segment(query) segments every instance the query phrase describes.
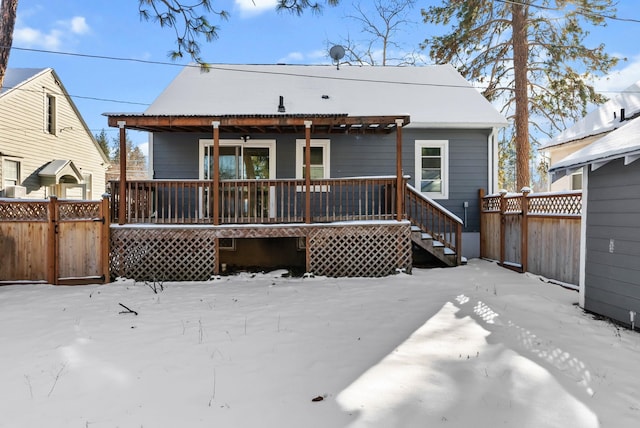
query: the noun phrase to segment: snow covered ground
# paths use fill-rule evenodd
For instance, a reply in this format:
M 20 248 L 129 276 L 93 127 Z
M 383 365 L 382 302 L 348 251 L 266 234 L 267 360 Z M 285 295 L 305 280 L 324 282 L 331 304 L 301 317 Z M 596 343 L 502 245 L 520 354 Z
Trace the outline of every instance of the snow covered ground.
M 465 266 L 450 269 L 414 270 L 413 274 L 374 279 L 282 278 L 279 273 L 245 274 L 202 283 L 166 283 L 157 294 L 147 285 L 126 280 L 106 285 L 63 287 L 22 284 L 0 288 L 0 427 L 110 427 L 275 427 L 538 427 L 638 427 L 640 422 L 639 364 L 640 335 L 584 313 L 577 305 L 578 294 L 532 276 L 517 274 L 486 261 L 472 260 Z M 120 303 L 139 314 L 127 313 Z

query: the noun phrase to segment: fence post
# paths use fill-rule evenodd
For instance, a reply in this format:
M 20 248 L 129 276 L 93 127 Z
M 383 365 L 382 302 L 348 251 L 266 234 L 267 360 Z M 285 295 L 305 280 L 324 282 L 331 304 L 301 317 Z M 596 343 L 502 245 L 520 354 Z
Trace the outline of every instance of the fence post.
M 48 231 L 47 254 L 47 282 L 53 285 L 57 285 L 58 281 L 58 264 L 57 257 L 58 253 L 57 248 L 58 240 L 56 235 L 57 233 L 58 213 L 57 196 L 53 195 L 49 198 L 48 222 L 49 224 Z
M 102 274 L 104 277 L 104 283 L 110 282 L 110 224 L 111 220 L 110 215 L 110 195 L 106 193 L 102 195 L 101 208 L 101 214 L 103 222 L 101 233 L 101 266 Z
M 479 207 L 480 219 L 480 249 L 479 247 L 480 254 L 480 258 L 484 258 L 486 250 L 485 237 L 485 231 L 483 225 L 486 215 L 483 210 L 483 200 L 486 192 L 482 188 L 478 190 Z
M 522 212 L 521 221 L 521 266 L 522 272 L 527 272 L 528 252 L 528 207 L 529 203 L 528 196 L 531 191 L 530 187 L 523 187 L 521 191 L 522 192 L 521 205 L 521 214 Z
M 499 191 L 500 195 L 500 256 L 500 265 L 504 265 L 505 257 L 505 248 L 506 242 L 505 238 L 506 226 L 505 221 L 506 223 L 505 215 L 507 204 L 506 198 L 507 192 L 504 188 Z

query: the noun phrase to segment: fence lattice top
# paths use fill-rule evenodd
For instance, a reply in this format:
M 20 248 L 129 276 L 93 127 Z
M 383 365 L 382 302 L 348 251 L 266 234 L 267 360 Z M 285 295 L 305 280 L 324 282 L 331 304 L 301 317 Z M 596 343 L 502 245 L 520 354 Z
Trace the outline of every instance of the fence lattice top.
M 83 219 L 92 219 L 100 217 L 100 203 L 92 201 L 76 201 L 72 202 L 68 201 L 59 202 L 59 216 L 60 220 Z
M 48 201 L 0 201 L 0 221 L 48 221 Z
M 570 192 L 566 193 L 531 194 L 526 196 L 527 199 L 528 215 L 534 215 L 576 216 L 581 214 L 582 208 L 582 194 L 579 192 Z M 502 197 L 499 195 L 490 195 L 483 198 L 481 202 L 483 212 L 501 212 L 502 202 Z M 515 196 L 510 195 L 505 197 L 505 213 L 522 213 L 522 193 Z
M 49 220 L 49 211 L 51 204 L 50 200 L 34 201 L 17 200 L 4 200 L 0 201 L 0 221 L 41 221 L 45 222 Z M 77 201 L 64 200 L 55 202 L 58 212 L 58 218 L 61 220 L 88 220 L 102 217 L 101 210 L 101 202 L 97 201 Z
M 481 204 L 482 202 L 482 211 L 487 212 L 499 212 L 501 207 L 500 202 L 501 199 L 500 196 L 487 196 L 482 199 Z
M 528 214 L 546 214 L 569 215 L 580 215 L 582 210 L 582 193 L 569 193 L 566 194 L 532 195 L 528 197 Z

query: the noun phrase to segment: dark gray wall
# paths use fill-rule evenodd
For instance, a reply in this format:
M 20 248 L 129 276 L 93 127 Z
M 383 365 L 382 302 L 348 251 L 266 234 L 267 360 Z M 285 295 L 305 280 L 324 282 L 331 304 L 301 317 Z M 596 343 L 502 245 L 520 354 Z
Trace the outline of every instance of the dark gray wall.
M 449 198 L 438 202 L 465 221 L 464 202 L 468 202 L 464 232 L 479 232 L 478 189 L 482 188 L 486 190 L 488 185 L 488 157 L 487 138 L 490 130 L 420 130 L 408 128 L 403 130 L 403 161 L 404 173 L 411 176 L 410 184 L 415 185 L 415 140 L 449 140 Z M 386 135 L 350 135 L 338 134 L 311 136 L 320 139 L 330 138 L 331 178 L 359 176 L 386 175 L 395 175 L 396 162 L 395 158 L 396 142 L 396 133 Z M 198 179 L 198 152 L 200 139 L 212 139 L 212 134 L 166 133 L 154 134 L 153 155 L 154 179 Z M 276 178 L 295 178 L 295 141 L 305 135 L 279 134 L 263 134 L 258 138 L 276 140 Z M 236 139 L 240 140 L 240 136 L 221 133 L 220 139 Z
M 626 324 L 630 323 L 629 311 L 634 310 L 640 318 L 640 162 L 635 162 L 625 167 L 621 158 L 588 174 L 586 239 L 585 292 L 585 309 L 617 320 Z M 609 247 L 613 239 L 613 248 Z

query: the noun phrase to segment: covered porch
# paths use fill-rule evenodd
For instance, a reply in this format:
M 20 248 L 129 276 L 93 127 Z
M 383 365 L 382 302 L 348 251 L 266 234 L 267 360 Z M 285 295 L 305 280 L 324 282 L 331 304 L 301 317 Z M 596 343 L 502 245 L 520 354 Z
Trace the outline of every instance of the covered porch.
M 136 114 L 109 114 L 108 119 L 109 126 L 120 128 L 120 180 L 111 183 L 113 220 L 121 225 L 130 223 L 206 223 L 214 225 L 240 223 L 280 223 L 303 222 L 307 224 L 318 221 L 389 219 L 403 220 L 402 202 L 404 189 L 402 159 L 402 128 L 410 122 L 409 115 L 375 116 L 350 116 L 345 114 L 323 115 L 240 115 L 206 116 L 167 116 Z M 126 129 L 146 131 L 152 133 L 210 133 L 212 140 L 209 156 L 212 167 L 205 180 L 160 180 L 127 181 Z M 311 143 L 312 136 L 338 134 L 388 134 L 396 132 L 396 170 L 394 176 L 312 180 Z M 221 174 L 221 133 L 236 135 L 285 134 L 297 134 L 304 136 L 303 179 L 263 179 L 227 180 Z

